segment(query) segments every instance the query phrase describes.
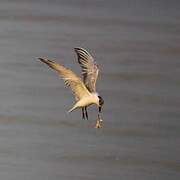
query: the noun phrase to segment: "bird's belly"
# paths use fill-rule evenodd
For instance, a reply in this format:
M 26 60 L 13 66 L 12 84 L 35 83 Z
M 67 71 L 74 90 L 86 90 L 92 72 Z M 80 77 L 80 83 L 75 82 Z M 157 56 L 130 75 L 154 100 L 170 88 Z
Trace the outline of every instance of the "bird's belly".
M 81 107 L 89 106 L 90 105 L 95 104 L 97 103 L 93 102 L 94 101 L 90 98 L 85 98 L 83 99 L 78 102 L 78 106 Z

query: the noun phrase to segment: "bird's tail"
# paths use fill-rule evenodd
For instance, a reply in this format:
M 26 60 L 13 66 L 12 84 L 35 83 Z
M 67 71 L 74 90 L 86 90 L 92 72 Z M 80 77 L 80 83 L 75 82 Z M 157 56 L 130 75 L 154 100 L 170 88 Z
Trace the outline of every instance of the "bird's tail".
M 77 108 L 76 104 L 67 112 L 69 113 L 76 109 Z

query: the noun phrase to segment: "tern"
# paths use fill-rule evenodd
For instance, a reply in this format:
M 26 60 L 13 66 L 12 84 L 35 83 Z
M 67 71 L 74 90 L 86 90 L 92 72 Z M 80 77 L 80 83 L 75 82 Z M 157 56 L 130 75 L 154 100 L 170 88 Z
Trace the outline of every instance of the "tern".
M 55 61 L 44 58 L 37 58 L 41 61 L 46 64 L 53 69 L 61 76 L 64 81 L 66 86 L 71 88 L 72 91 L 76 101 L 72 108 L 67 112 L 71 112 L 74 110 L 78 108 L 82 108 L 82 118 L 84 119 L 88 119 L 88 116 L 87 107 L 93 104 L 97 105 L 100 114 L 104 103 L 104 101 L 102 97 L 96 92 L 96 82 L 98 77 L 99 69 L 97 64 L 92 56 L 85 49 L 78 47 L 74 49 L 77 55 L 78 63 L 79 63 L 81 68 L 81 72 L 83 80 L 72 71 L 69 69 L 55 62 Z

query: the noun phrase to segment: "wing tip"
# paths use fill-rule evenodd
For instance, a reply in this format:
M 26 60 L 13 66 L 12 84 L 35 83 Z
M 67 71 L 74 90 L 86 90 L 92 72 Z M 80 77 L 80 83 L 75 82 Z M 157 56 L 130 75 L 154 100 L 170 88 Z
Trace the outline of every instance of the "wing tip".
M 45 58 L 39 57 L 38 56 L 38 60 L 39 60 L 47 64 L 48 63 L 54 63 L 56 62 Z
M 76 47 L 74 48 L 75 52 L 79 53 L 77 52 L 82 51 L 86 53 L 87 55 L 88 51 L 87 50 L 81 47 Z
M 47 59 L 40 57 L 36 58 L 42 62 L 47 63 Z
M 79 50 L 84 48 L 79 47 L 75 47 L 74 50 L 76 50 L 74 51 Z

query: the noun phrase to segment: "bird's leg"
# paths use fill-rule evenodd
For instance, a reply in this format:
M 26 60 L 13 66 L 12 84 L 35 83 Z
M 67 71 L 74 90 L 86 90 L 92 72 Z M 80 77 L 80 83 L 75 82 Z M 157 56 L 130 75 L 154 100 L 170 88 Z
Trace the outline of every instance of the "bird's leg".
M 84 106 L 82 109 L 82 119 L 85 119 Z
M 87 107 L 85 105 L 85 112 L 87 121 L 88 120 L 88 116 Z

